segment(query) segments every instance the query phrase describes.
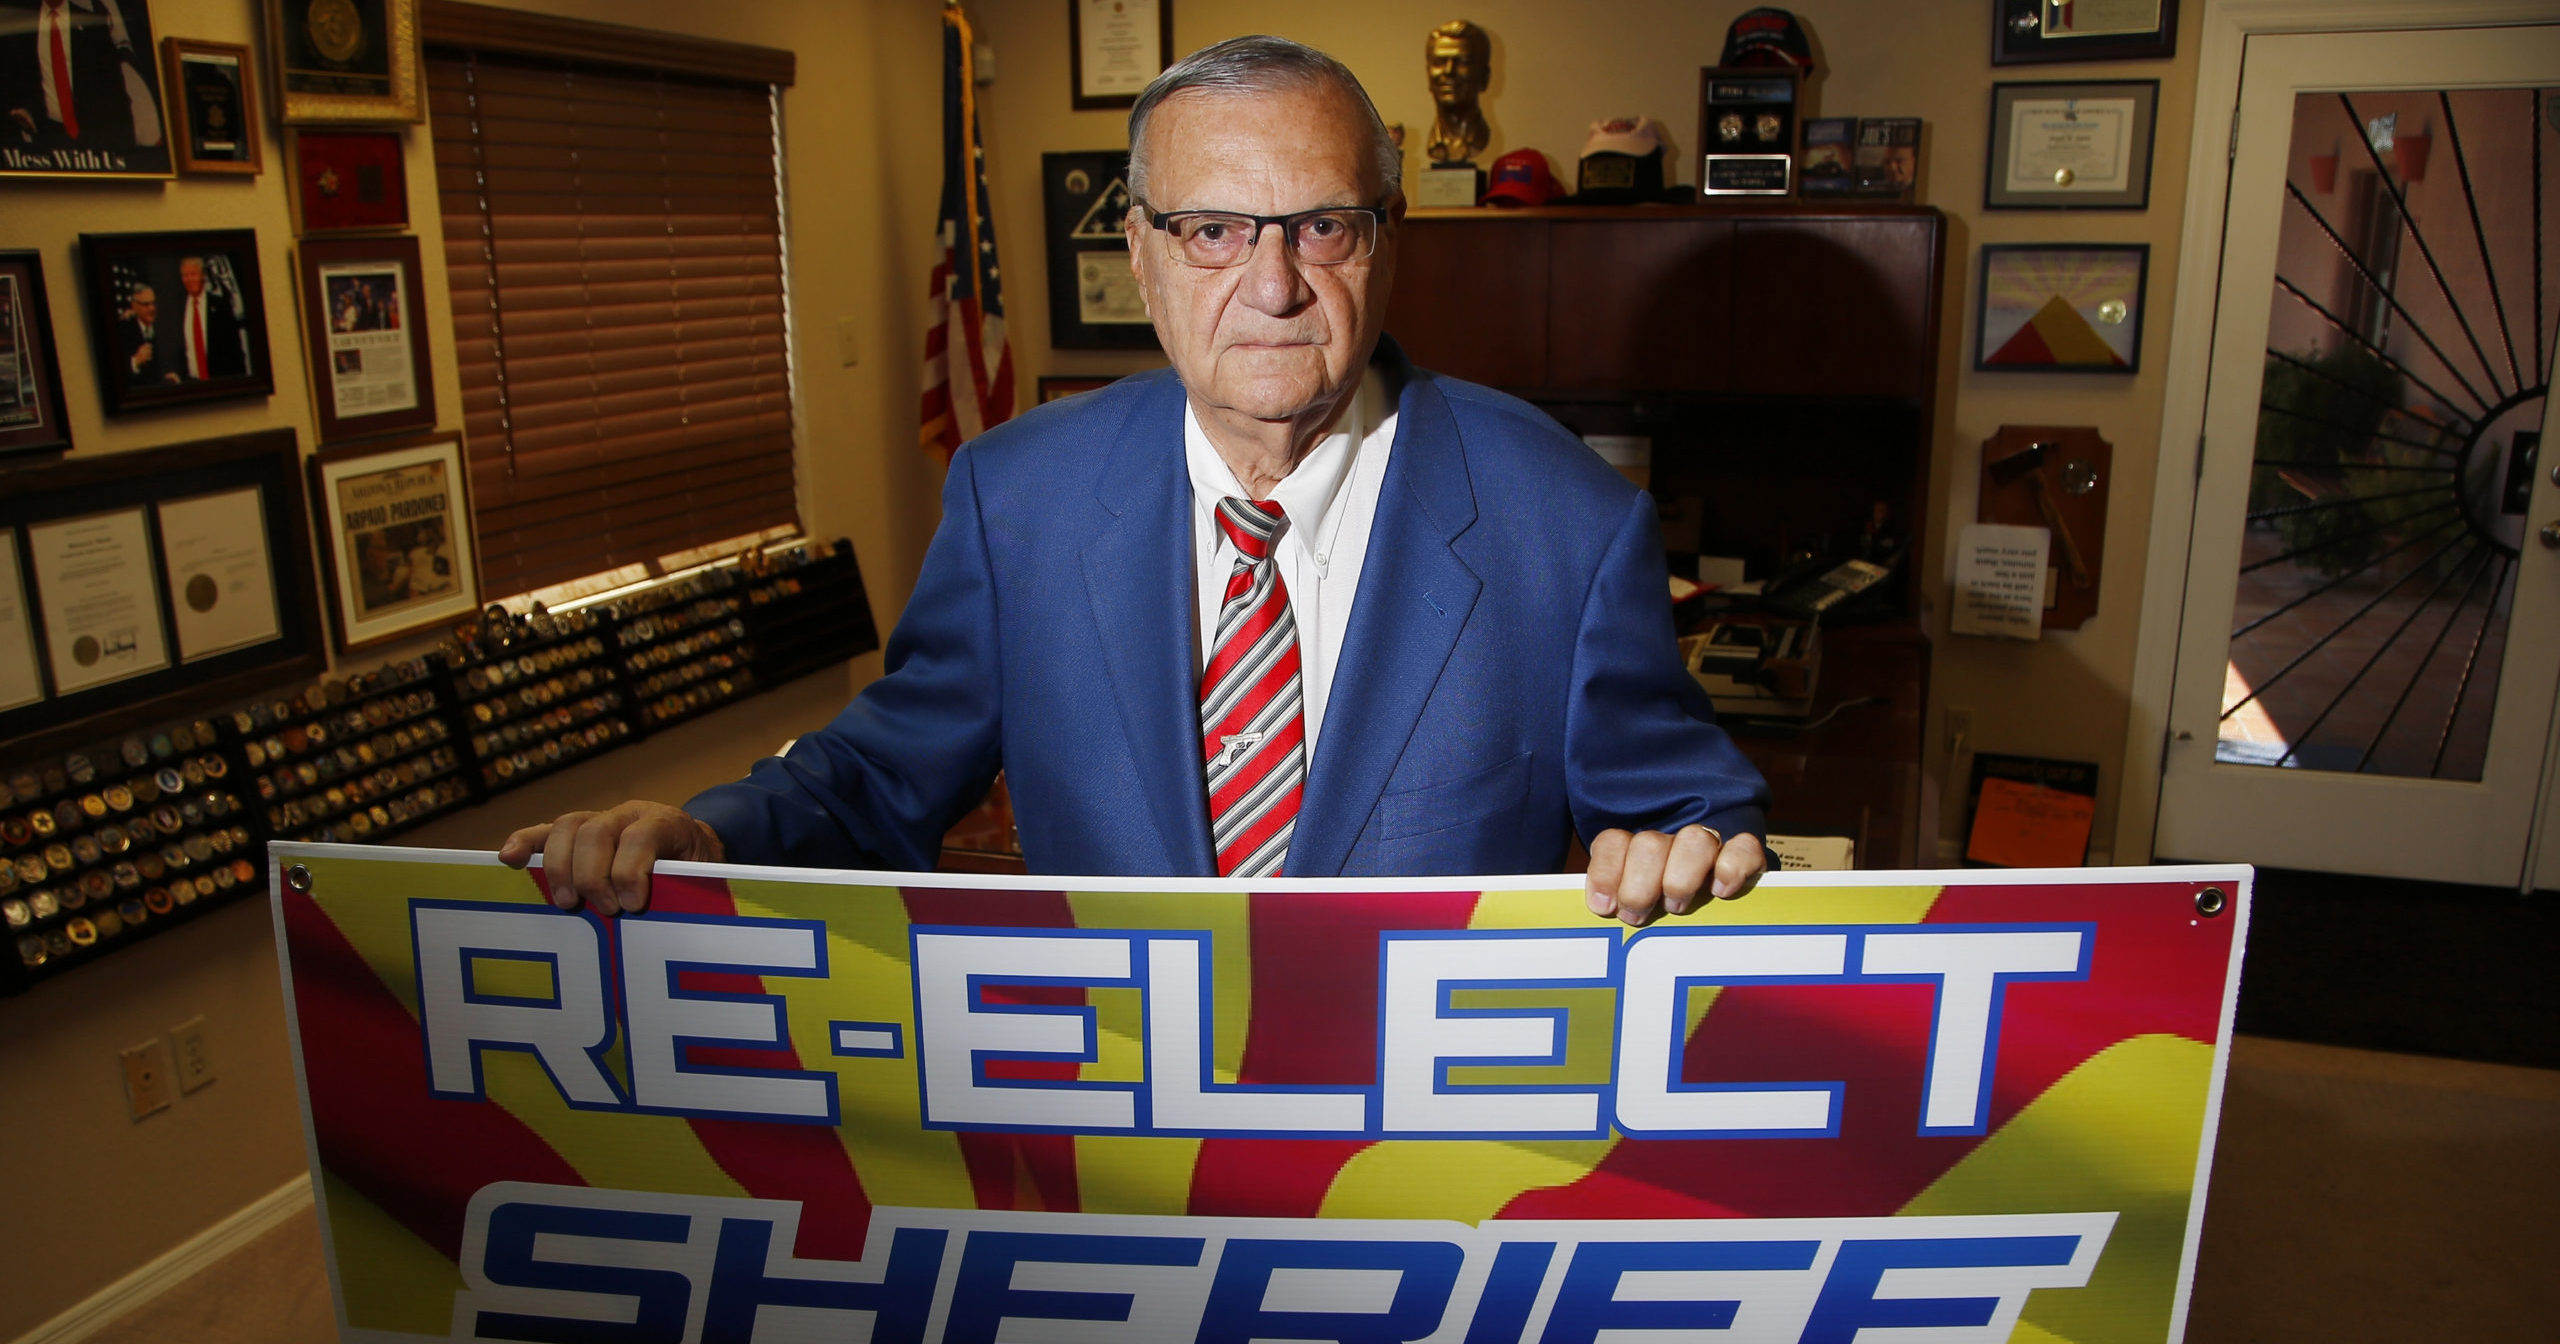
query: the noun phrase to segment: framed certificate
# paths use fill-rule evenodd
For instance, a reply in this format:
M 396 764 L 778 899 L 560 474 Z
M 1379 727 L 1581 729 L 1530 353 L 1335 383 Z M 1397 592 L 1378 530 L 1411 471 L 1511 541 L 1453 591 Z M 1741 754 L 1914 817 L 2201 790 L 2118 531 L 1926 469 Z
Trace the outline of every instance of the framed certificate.
M 196 714 L 322 669 L 325 644 L 302 496 L 299 444 L 288 428 L 155 449 L 71 458 L 16 467 L 0 497 L 0 749 L 15 755 L 64 747 L 157 720 Z
M 1072 105 L 1075 110 L 1130 108 L 1144 89 L 1172 60 L 1172 0 L 1069 0 Z
M 2019 82 L 1994 84 L 1984 202 L 1985 209 L 2147 209 L 2158 92 L 2158 80 L 2095 82 Z
M 2179 0 L 1993 0 L 1993 65 L 2162 59 L 2174 57 Z

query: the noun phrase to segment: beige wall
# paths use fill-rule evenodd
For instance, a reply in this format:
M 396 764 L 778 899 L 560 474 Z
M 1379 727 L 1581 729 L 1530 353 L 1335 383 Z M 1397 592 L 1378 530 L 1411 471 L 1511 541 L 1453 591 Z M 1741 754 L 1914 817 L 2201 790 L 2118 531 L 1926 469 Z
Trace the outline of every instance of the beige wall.
M 0 1341 L 16 1338 L 305 1170 L 267 910 L 250 900 L 0 1003 L 0 1132 L 22 1137 L 0 1208 L 0 1250 L 10 1286 L 0 1297 Z M 940 467 L 913 446 L 924 288 L 940 174 L 938 137 L 917 134 L 918 112 L 938 100 L 938 6 L 775 0 L 711 7 L 671 0 L 525 0 L 518 7 L 796 50 L 801 63 L 784 111 L 804 518 L 815 536 L 854 538 L 883 628 L 902 606 L 935 518 Z M 294 426 L 308 448 L 313 422 L 294 309 L 284 138 L 264 125 L 266 171 L 256 179 L 184 178 L 165 184 L 10 181 L 0 188 L 0 245 L 42 250 L 76 453 L 101 455 L 280 425 Z M 277 375 L 273 398 L 105 420 L 100 411 L 73 251 L 78 233 L 217 227 L 256 229 Z M 677 798 L 740 772 L 750 759 L 832 711 L 879 667 L 875 654 L 512 793 L 493 807 L 440 820 L 405 839 L 414 844 L 489 848 L 521 821 L 633 794 Z M 206 1018 L 218 1081 L 139 1124 L 127 1117 L 117 1053 L 200 1014 Z M 423 243 L 441 425 L 460 423 L 428 139 L 422 127 L 407 136 L 414 231 Z M 264 57 L 253 0 L 153 0 L 158 34 L 248 43 Z M 851 322 L 857 362 L 838 360 L 838 322 Z
M 2098 614 L 2082 630 L 2027 644 L 1946 636 L 1939 621 L 1927 748 L 1932 771 L 1945 769 L 1944 706 L 1974 707 L 1978 749 L 2092 760 L 2103 767 L 2096 849 L 2111 850 L 2153 474 L 2158 461 L 2167 304 L 2175 283 L 2201 3 L 2188 3 L 2176 61 L 1992 68 L 1985 7 L 1970 0 L 1792 0 L 1817 52 L 1816 111 L 1831 115 L 1920 115 L 1925 121 L 1920 199 L 1949 215 L 1931 553 L 1924 579 L 1940 595 L 1955 524 L 1973 519 L 1980 444 L 2004 423 L 2092 424 L 2115 446 L 2105 577 Z M 1182 0 L 1175 8 L 1177 51 L 1256 30 L 1277 32 L 1331 51 L 1359 75 L 1389 121 L 1407 125 L 1410 176 L 1433 114 L 1420 55 L 1427 30 L 1450 17 L 1469 17 L 1491 33 L 1495 71 L 1485 102 L 1494 137 L 1489 155 L 1535 146 L 1568 184 L 1589 123 L 1613 115 L 1651 115 L 1667 128 L 1680 181 L 1694 183 L 1699 68 L 1718 59 L 1725 27 L 1747 4 L 1701 5 L 1691 0 L 1627 0 L 1602 7 L 1533 1 L 1314 0 L 1282 10 L 1238 0 Z M 1070 111 L 1065 6 L 1053 0 L 973 0 L 979 38 L 996 46 L 998 81 L 983 96 L 999 236 L 1017 282 L 1006 293 L 1026 389 L 1038 373 L 1117 374 L 1160 362 L 1160 355 L 1048 350 L 1038 173 L 1041 152 L 1123 147 L 1125 113 Z M 2030 242 L 2147 242 L 2152 248 L 2142 372 L 2130 377 L 1971 373 L 1972 305 L 1980 244 Z M 1990 83 L 1999 80 L 2107 78 L 2161 80 L 2150 209 L 2086 213 L 1981 211 Z M 1961 823 L 1960 799 L 1943 820 L 1950 835 Z
M 2098 616 L 2084 631 L 2026 646 L 1940 639 L 1933 704 L 1977 707 L 1982 748 L 2099 760 L 2106 769 L 2098 845 L 2110 843 L 2150 485 L 2158 454 L 2161 358 L 2187 155 L 2194 10 L 2179 61 L 2002 72 L 2004 78 L 2136 76 L 2163 80 L 2150 210 L 2090 215 L 1979 212 L 1989 82 L 1985 9 L 1975 0 L 1795 0 L 1823 60 L 1820 112 L 1926 117 L 1922 197 L 1951 215 L 1937 459 L 1940 552 L 1972 508 L 1977 445 L 2003 422 L 2092 423 L 2116 444 L 2107 584 Z M 248 903 L 0 1004 L 0 1126 L 45 1159 L 13 1163 L 0 1249 L 13 1289 L 0 1297 L 0 1340 L 15 1337 L 302 1170 L 265 912 Z M 902 605 L 935 518 L 940 468 L 913 447 L 923 288 L 939 181 L 937 2 L 774 0 L 706 7 L 688 0 L 524 0 L 521 7 L 796 49 L 801 77 L 784 104 L 803 501 L 813 532 L 854 537 L 884 625 Z M 310 435 L 309 392 L 296 362 L 282 140 L 268 127 L 266 175 L 157 184 L 8 183 L 0 192 L 0 237 L 44 251 L 77 451 L 102 454 L 287 423 Z M 1725 23 L 1745 6 L 1638 0 L 1602 7 L 1487 0 L 1456 10 L 1395 0 L 1310 0 L 1283 30 L 1342 56 L 1418 139 L 1431 113 L 1418 53 L 1427 28 L 1462 11 L 1494 34 L 1493 152 L 1535 144 L 1569 177 L 1587 122 L 1629 112 L 1660 118 L 1684 160 L 1695 136 L 1697 67 L 1715 60 Z M 80 231 L 246 226 L 258 230 L 279 368 L 273 399 L 102 421 L 77 304 L 71 241 Z M 980 36 L 998 49 L 997 82 L 984 92 L 987 143 L 1022 389 L 1042 372 L 1119 373 L 1155 362 L 1148 356 L 1048 350 L 1037 189 L 1039 152 L 1120 146 L 1121 114 L 1070 112 L 1064 5 L 1055 0 L 976 0 Z M 2086 240 L 2153 244 L 2145 372 L 2129 380 L 1966 373 L 1975 253 L 1981 242 Z M 876 655 L 511 795 L 498 807 L 441 821 L 414 836 L 417 844 L 488 846 L 517 820 L 630 792 L 682 797 L 826 712 L 878 668 Z M 209 1018 L 220 1082 L 139 1126 L 124 1118 L 116 1051 L 201 1012 Z M 155 0 L 160 32 L 258 45 L 250 0 Z M 1180 0 L 1175 41 L 1183 49 L 1271 24 L 1274 10 L 1225 0 Z M 459 421 L 447 314 L 430 301 L 444 424 Z M 438 226 L 423 195 L 412 210 L 428 259 L 430 300 L 442 298 Z M 424 132 L 410 134 L 410 186 L 421 194 L 432 184 Z M 849 323 L 857 362 L 839 362 L 838 324 Z

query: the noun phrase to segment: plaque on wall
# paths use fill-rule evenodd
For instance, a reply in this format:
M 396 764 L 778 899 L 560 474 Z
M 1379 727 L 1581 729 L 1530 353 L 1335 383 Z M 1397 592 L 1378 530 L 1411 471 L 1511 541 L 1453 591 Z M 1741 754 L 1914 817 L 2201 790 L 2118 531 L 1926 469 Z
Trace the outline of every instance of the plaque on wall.
M 1705 196 L 1785 196 L 1793 193 L 1798 106 L 1802 72 L 1761 67 L 1732 68 L 1708 67 L 1701 70 L 1700 189 Z
M 1123 222 L 1133 201 L 1126 180 L 1128 156 L 1125 151 L 1044 153 L 1042 171 L 1051 344 L 1060 349 L 1151 349 L 1158 344 L 1132 271 Z

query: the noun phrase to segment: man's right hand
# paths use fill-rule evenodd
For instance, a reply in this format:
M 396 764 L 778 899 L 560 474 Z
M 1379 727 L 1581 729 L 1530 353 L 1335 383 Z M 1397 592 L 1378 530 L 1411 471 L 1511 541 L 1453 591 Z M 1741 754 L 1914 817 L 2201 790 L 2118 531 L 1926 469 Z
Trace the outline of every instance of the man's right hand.
M 581 811 L 567 813 L 550 823 L 523 828 L 510 835 L 498 851 L 501 861 L 513 867 L 524 868 L 538 851 L 543 857 L 545 879 L 552 902 L 562 909 L 575 909 L 582 902 L 600 917 L 644 910 L 650 899 L 650 870 L 658 860 L 717 862 L 725 858 L 722 843 L 709 826 L 675 807 L 635 799 L 603 812 Z

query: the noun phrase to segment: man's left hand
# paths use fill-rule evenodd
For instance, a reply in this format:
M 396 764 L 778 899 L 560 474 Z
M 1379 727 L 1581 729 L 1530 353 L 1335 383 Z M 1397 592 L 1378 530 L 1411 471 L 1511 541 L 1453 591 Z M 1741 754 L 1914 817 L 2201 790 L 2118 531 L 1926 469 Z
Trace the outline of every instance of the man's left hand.
M 1748 892 L 1766 870 L 1766 854 L 1758 838 L 1745 834 L 1724 841 L 1710 828 L 1692 824 L 1673 834 L 1610 829 L 1592 838 L 1586 881 L 1586 901 L 1592 913 L 1640 928 L 1660 914 L 1685 915 L 1701 903 L 1702 895 L 1731 900 Z

